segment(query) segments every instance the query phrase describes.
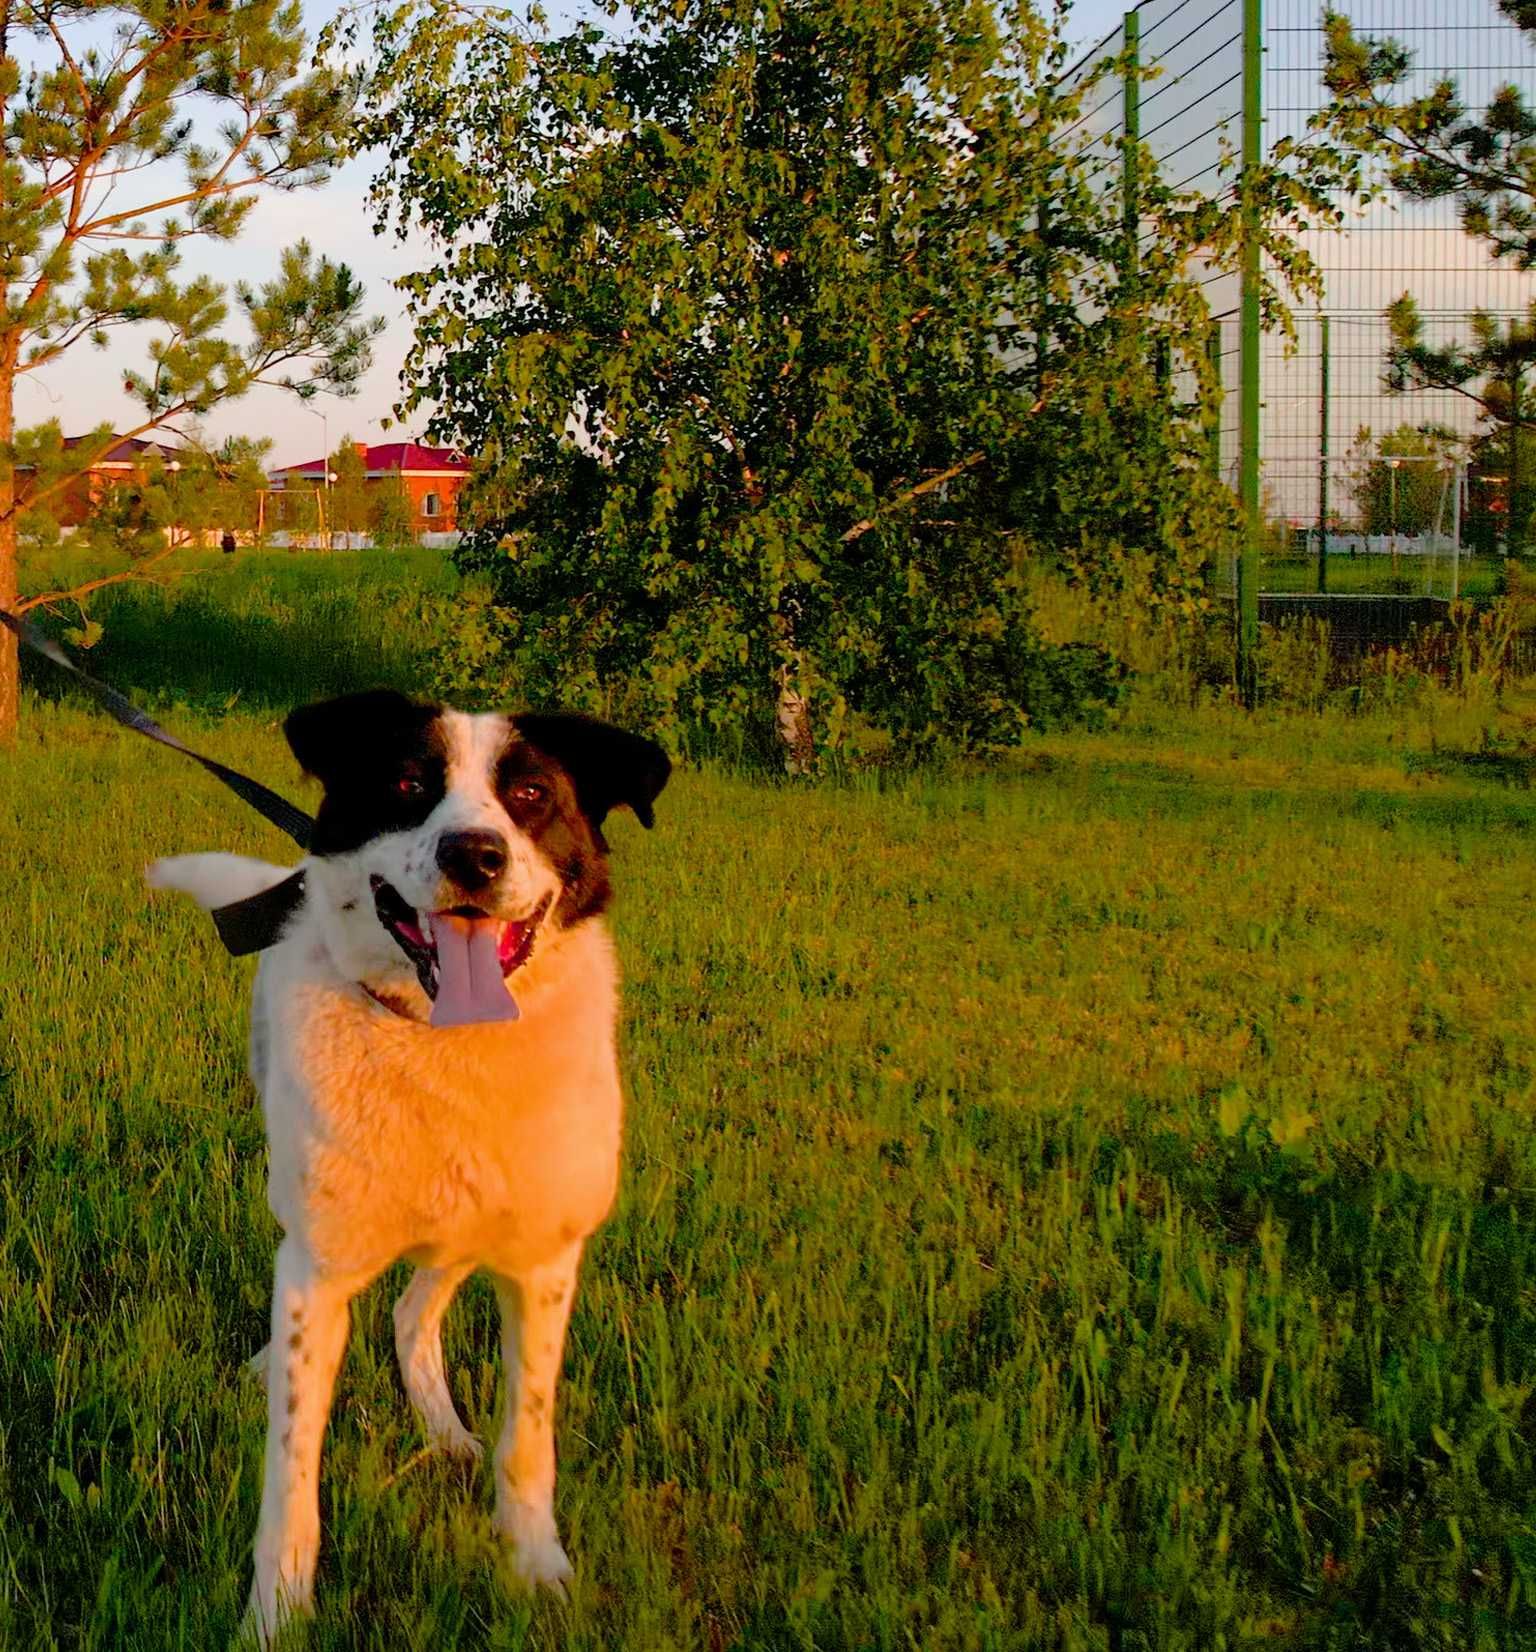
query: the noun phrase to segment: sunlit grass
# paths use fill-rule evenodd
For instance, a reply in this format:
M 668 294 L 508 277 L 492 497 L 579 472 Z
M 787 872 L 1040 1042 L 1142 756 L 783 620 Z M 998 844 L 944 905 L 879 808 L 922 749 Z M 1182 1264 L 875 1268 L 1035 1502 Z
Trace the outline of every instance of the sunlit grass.
M 570 1607 L 523 1603 L 497 1580 L 487 1478 L 425 1457 L 389 1352 L 390 1278 L 360 1299 L 324 1463 L 319 1648 L 760 1649 L 1515 1647 L 1536 1639 L 1530 1395 L 1536 1376 L 1536 1164 L 1531 1133 L 1536 957 L 1528 938 L 1536 802 L 1513 771 L 1462 760 L 1488 747 L 1488 708 L 1437 699 L 1396 717 L 1302 719 L 1142 706 L 1121 731 L 1038 741 L 1003 771 L 812 789 L 685 769 L 661 800 L 656 832 L 614 828 L 631 1112 L 621 1206 L 590 1250 L 565 1367 L 558 1508 L 579 1577 Z M 0 937 L 0 1646 L 205 1649 L 227 1644 L 248 1586 L 264 1405 L 242 1362 L 261 1343 L 275 1228 L 264 1207 L 262 1126 L 242 1071 L 247 966 L 227 959 L 202 916 L 144 893 L 137 872 L 152 855 L 213 846 L 288 857 L 278 836 L 191 766 L 71 705 L 30 700 L 20 747 L 0 758 L 0 849 L 12 871 Z M 490 1290 L 474 1283 L 449 1320 L 453 1390 L 479 1430 L 491 1428 L 499 1373 Z M 301 798 L 272 708 L 174 719 L 206 749 Z M 1522 739 L 1519 704 L 1498 712 L 1506 740 Z

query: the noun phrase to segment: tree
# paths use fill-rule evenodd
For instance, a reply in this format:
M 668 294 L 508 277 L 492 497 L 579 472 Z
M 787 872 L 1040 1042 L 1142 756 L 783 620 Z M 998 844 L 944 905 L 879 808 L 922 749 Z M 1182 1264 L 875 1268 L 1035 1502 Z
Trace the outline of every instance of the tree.
M 1467 235 L 1486 243 L 1492 256 L 1525 271 L 1536 267 L 1536 115 L 1515 83 L 1499 85 L 1480 116 L 1469 112 L 1454 81 L 1444 76 L 1416 95 L 1404 91 L 1415 71 L 1412 53 L 1398 41 L 1358 36 L 1348 18 L 1329 10 L 1324 17 L 1326 49 L 1324 80 L 1333 100 L 1318 123 L 1360 160 L 1380 163 L 1389 184 L 1409 199 L 1426 202 L 1453 200 Z M 1525 33 L 1536 37 L 1536 6 L 1529 0 L 1500 0 L 1499 9 Z
M 1474 440 L 1468 472 L 1468 504 L 1464 528 L 1465 542 L 1476 551 L 1507 554 L 1515 545 L 1529 545 L 1532 519 L 1536 516 L 1536 427 L 1504 423 L 1495 426 Z
M 532 693 L 595 705 L 624 692 L 657 724 L 752 741 L 778 721 L 797 762 L 867 734 L 903 745 L 1006 746 L 1025 726 L 1113 696 L 1113 668 L 1099 656 L 1056 657 L 1033 633 L 1020 560 L 1044 543 L 1084 574 L 1113 583 L 1137 557 L 1159 570 L 1145 586 L 1172 605 L 1198 606 L 1202 544 L 1189 525 L 1231 517 L 1204 465 L 1208 316 L 1184 265 L 1194 246 L 1232 249 L 1231 204 L 1174 202 L 1144 161 L 1139 235 L 1127 235 L 1122 201 L 1091 178 L 1102 157 L 1081 117 L 1098 79 L 1065 85 L 1061 37 L 1029 7 L 926 0 L 637 0 L 620 35 L 584 21 L 557 38 L 530 39 L 507 11 L 460 12 L 448 0 L 428 0 L 380 19 L 364 139 L 381 151 L 380 224 L 426 229 L 442 261 L 402 282 L 417 329 L 403 414 L 431 406 L 430 433 L 483 459 L 463 502 L 462 564 L 491 571 Z
M 319 184 L 341 154 L 350 130 L 353 87 L 332 68 L 306 68 L 307 45 L 295 0 L 188 0 L 82 5 L 76 0 L 0 0 L 0 266 L 6 285 L 0 308 L 0 607 L 26 608 L 18 599 L 15 386 L 20 375 L 42 372 L 78 344 L 104 345 L 123 327 L 150 326 L 147 365 L 125 375 L 124 390 L 141 408 L 129 432 L 104 431 L 35 470 L 26 508 L 42 509 L 100 456 L 115 435 L 143 435 L 197 416 L 263 382 L 307 393 L 351 391 L 369 360 L 369 340 L 383 323 L 360 321 L 362 291 L 347 268 L 315 257 L 302 241 L 282 254 L 277 275 L 264 285 L 237 284 L 234 303 L 250 335 L 243 348 L 224 334 L 231 304 L 217 284 L 179 273 L 179 245 L 189 237 L 234 238 L 262 189 L 288 190 Z M 0 632 L 0 740 L 14 730 L 18 708 L 17 659 L 11 634 Z
M 368 525 L 376 545 L 391 549 L 405 548 L 416 543 L 413 512 L 410 501 L 402 486 L 395 487 L 386 482 L 370 497 Z
M 1403 423 L 1376 440 L 1369 426 L 1361 426 L 1350 451 L 1348 471 L 1359 514 L 1360 530 L 1367 534 L 1419 535 L 1449 524 L 1448 475 L 1461 444 L 1453 431 L 1438 425 L 1414 426 Z
M 329 494 L 330 528 L 332 532 L 351 536 L 366 533 L 370 525 L 370 504 L 366 479 L 366 466 L 351 436 L 346 436 L 331 457 L 330 468 L 336 477 Z
M 213 448 L 195 430 L 187 444 L 178 451 L 176 471 L 164 474 L 170 467 L 160 464 L 166 498 L 165 525 L 173 543 L 217 539 L 223 532 L 252 533 L 260 520 L 259 493 L 268 485 L 263 466 L 272 446 L 271 440 L 232 436 Z
M 1369 196 L 1368 174 L 1373 171 L 1391 188 L 1412 202 L 1454 201 L 1466 235 L 1483 243 L 1493 259 L 1525 270 L 1536 268 L 1536 116 L 1518 85 L 1498 86 L 1480 115 L 1468 110 L 1453 79 L 1442 77 L 1418 93 L 1408 90 L 1415 69 L 1412 53 L 1397 41 L 1359 36 L 1345 16 L 1325 13 L 1325 81 L 1334 101 L 1315 124 L 1344 145 L 1339 160 L 1348 186 Z M 1530 418 L 1528 376 L 1536 357 L 1536 303 L 1526 317 L 1505 320 L 1480 312 L 1469 317 L 1471 340 L 1431 346 L 1413 296 L 1405 291 L 1387 310 L 1391 340 L 1384 363 L 1385 386 L 1393 392 L 1452 391 L 1476 403 L 1486 425 L 1519 427 Z M 1500 0 L 1500 10 L 1525 33 L 1536 40 L 1536 5 L 1530 0 Z M 1524 548 L 1524 518 L 1517 513 L 1509 522 L 1511 548 Z M 1516 473 L 1524 446 L 1518 435 L 1505 443 Z
M 218 514 L 212 525 L 219 530 L 254 536 L 263 524 L 264 514 L 262 498 L 268 487 L 267 465 L 273 444 L 270 439 L 233 436 L 205 453 L 218 482 Z

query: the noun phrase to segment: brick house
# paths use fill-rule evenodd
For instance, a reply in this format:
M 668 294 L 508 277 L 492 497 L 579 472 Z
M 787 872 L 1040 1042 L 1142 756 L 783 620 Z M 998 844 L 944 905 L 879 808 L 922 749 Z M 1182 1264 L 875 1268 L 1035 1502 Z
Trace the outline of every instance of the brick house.
M 141 438 L 118 438 L 81 474 L 73 478 L 61 492 L 50 497 L 43 508 L 63 528 L 77 528 L 91 516 L 109 490 L 143 485 L 146 461 L 154 455 L 167 465 L 181 457 L 175 448 Z M 17 490 L 24 507 L 29 491 L 31 466 L 17 466 Z M 61 445 L 67 453 L 94 441 L 94 436 L 66 437 Z
M 458 531 L 457 498 L 471 471 L 471 462 L 462 454 L 409 441 L 369 445 L 361 442 L 354 444 L 363 463 L 367 490 L 394 489 L 404 494 L 411 504 L 413 532 L 422 533 L 448 533 Z M 324 457 L 272 470 L 268 477 L 273 488 L 322 489 L 328 464 Z

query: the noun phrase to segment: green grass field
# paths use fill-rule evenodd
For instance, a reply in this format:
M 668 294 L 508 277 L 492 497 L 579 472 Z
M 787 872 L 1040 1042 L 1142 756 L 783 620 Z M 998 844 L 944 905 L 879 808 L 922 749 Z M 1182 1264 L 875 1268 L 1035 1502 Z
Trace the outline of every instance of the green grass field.
M 1374 555 L 1351 556 L 1335 551 L 1328 558 L 1328 589 L 1335 593 L 1429 595 L 1447 598 L 1451 594 L 1452 567 L 1449 557 L 1426 558 L 1420 555 L 1401 555 L 1395 566 L 1389 557 Z M 1261 566 L 1260 587 L 1267 592 L 1314 592 L 1317 588 L 1316 556 L 1267 556 Z M 1503 561 L 1495 556 L 1467 554 L 1460 558 L 1457 574 L 1459 595 L 1466 600 L 1487 599 L 1495 593 Z
M 1532 1144 L 1536 963 L 1529 927 L 1536 805 L 1520 750 L 1530 706 L 1490 714 L 1440 701 L 1372 720 L 1173 713 L 1149 697 L 1112 733 L 1038 740 L 1000 771 L 805 788 L 686 768 L 661 800 L 656 832 L 616 825 L 617 932 L 627 978 L 628 1150 L 621 1206 L 589 1251 L 565 1364 L 557 1506 L 578 1578 L 569 1606 L 519 1599 L 497 1574 L 488 1477 L 426 1455 L 392 1365 L 389 1277 L 360 1298 L 326 1448 L 317 1649 L 483 1648 L 623 1652 L 903 1649 L 1512 1648 L 1536 1645 L 1536 1151 Z M 73 704 L 31 697 L 20 746 L 0 757 L 0 853 L 10 871 L 0 944 L 0 1647 L 210 1649 L 230 1642 L 248 1587 L 265 1405 L 243 1362 L 263 1341 L 274 1226 L 264 1207 L 262 1127 L 242 1069 L 247 965 L 226 958 L 201 914 L 145 895 L 137 874 L 153 855 L 214 846 L 287 857 L 279 836 L 192 766 Z M 185 635 L 200 608 L 102 643 L 98 668 L 157 691 L 179 733 L 301 798 L 278 731 L 282 684 L 331 687 L 324 630 L 251 609 L 217 655 Z M 451 1385 L 474 1427 L 491 1428 L 499 1378 L 492 1293 L 475 1281 L 448 1320 Z M 383 629 L 345 668 L 410 681 L 411 652 Z M 261 656 L 265 687 L 236 697 L 241 662 Z

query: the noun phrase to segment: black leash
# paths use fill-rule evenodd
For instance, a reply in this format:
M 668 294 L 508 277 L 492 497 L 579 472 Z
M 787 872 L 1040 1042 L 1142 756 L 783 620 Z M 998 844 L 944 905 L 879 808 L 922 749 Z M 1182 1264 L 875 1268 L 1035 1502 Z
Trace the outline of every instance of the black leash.
M 81 682 L 109 714 L 121 724 L 194 760 L 304 849 L 309 847 L 314 820 L 286 799 L 255 780 L 189 748 L 115 690 L 82 670 L 60 647 L 23 618 L 0 607 L 0 622 L 28 647 Z M 213 910 L 210 914 L 222 941 L 233 955 L 243 955 L 268 947 L 278 939 L 284 924 L 303 901 L 305 875 L 300 871 L 258 895 Z

